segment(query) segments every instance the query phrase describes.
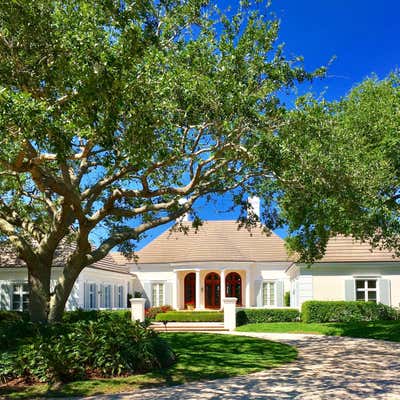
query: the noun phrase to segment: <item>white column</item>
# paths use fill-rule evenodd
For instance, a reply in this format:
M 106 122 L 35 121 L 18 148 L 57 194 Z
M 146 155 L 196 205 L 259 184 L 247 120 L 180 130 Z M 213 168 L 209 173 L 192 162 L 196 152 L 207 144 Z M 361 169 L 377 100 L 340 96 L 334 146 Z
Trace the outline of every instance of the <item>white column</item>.
M 225 273 L 225 269 L 223 269 L 222 271 L 221 269 L 220 280 L 221 283 L 220 288 L 220 306 L 222 310 L 223 308 L 223 301 L 222 301 L 226 296 L 226 290 Z
M 201 307 L 200 303 L 201 299 L 201 283 L 200 278 L 201 280 L 200 274 L 200 270 L 196 270 L 196 280 L 195 284 L 196 292 L 196 298 L 195 307 L 196 309 L 200 309 Z
M 172 288 L 173 286 L 172 301 L 172 307 L 175 309 L 179 309 L 179 285 L 178 272 L 176 271 L 174 271 L 174 278 Z
M 145 305 L 146 299 L 142 298 L 132 298 L 130 299 L 131 305 L 131 317 L 132 321 L 134 321 L 138 320 L 139 322 L 143 322 L 145 319 Z
M 246 271 L 246 278 L 245 297 L 245 307 L 251 307 L 251 303 L 250 288 L 251 280 L 250 273 L 247 269 Z
M 236 308 L 237 298 L 235 297 L 224 297 L 222 301 L 223 302 L 224 314 L 224 328 L 230 330 L 228 331 L 232 331 L 235 330 L 236 326 Z

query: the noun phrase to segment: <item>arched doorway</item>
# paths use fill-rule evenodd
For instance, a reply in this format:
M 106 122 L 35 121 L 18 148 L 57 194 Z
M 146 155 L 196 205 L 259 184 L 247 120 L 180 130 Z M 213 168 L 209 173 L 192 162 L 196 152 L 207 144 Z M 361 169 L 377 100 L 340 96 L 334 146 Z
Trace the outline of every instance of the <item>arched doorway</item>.
M 220 284 L 220 276 L 216 273 L 212 272 L 207 274 L 205 278 L 205 308 L 220 308 L 221 301 Z
M 192 307 L 194 308 L 196 303 L 196 292 L 195 288 L 196 280 L 196 274 L 194 273 L 189 273 L 185 276 L 184 281 L 184 304 L 185 308 Z
M 238 306 L 242 306 L 242 281 L 241 277 L 238 273 L 234 272 L 232 272 L 226 275 L 226 297 L 235 297 L 239 300 L 237 300 L 237 304 Z

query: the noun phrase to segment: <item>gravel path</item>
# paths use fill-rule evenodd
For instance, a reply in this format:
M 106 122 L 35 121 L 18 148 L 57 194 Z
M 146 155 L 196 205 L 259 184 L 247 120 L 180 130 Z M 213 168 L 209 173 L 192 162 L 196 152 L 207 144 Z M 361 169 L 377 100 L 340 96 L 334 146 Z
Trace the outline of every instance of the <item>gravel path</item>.
M 226 400 L 269 399 L 273 400 L 286 399 L 391 399 L 400 399 L 400 344 L 375 340 L 309 335 L 279 334 L 247 333 L 239 332 L 237 334 L 281 341 L 294 346 L 299 350 L 299 358 L 294 362 L 278 368 L 248 375 L 202 382 L 190 383 L 178 386 L 143 390 L 125 394 L 97 396 L 90 398 L 98 400 L 133 400 L 164 399 L 177 400 L 200 399 L 222 399 Z

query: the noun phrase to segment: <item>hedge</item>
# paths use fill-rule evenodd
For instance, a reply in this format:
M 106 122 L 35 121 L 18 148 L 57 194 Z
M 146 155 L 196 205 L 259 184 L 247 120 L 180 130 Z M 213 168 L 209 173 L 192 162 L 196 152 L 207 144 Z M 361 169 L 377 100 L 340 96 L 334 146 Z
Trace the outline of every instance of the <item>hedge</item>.
M 296 309 L 270 309 L 264 308 L 262 309 L 241 309 L 236 312 L 237 323 L 238 326 L 252 323 L 281 322 L 292 322 L 300 320 L 300 312 Z
M 126 309 L 112 310 L 90 310 L 76 309 L 78 310 L 64 312 L 62 322 L 69 323 L 73 323 L 81 321 L 95 321 L 99 319 L 104 317 L 112 319 L 118 319 L 131 320 L 131 311 Z
M 156 321 L 179 322 L 223 322 L 224 317 L 222 312 L 207 311 L 191 312 L 182 311 L 180 312 L 173 311 L 171 312 L 161 313 L 156 316 Z
M 389 306 L 380 303 L 356 301 L 315 301 L 307 301 L 302 304 L 302 321 L 308 323 L 314 322 L 318 323 L 331 322 L 343 322 L 366 321 L 386 320 L 397 319 L 397 311 Z

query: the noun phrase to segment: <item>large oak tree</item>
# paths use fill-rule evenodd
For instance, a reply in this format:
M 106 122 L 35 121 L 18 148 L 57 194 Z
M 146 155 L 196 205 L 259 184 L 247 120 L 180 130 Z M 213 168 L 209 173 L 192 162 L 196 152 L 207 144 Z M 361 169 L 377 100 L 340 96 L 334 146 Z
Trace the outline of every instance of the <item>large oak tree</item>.
M 224 192 L 244 185 L 257 176 L 271 177 L 275 173 L 269 165 L 258 162 L 254 152 L 263 137 L 272 137 L 282 120 L 283 113 L 277 95 L 282 90 L 323 72 L 308 73 L 302 68 L 300 59 L 287 60 L 276 42 L 279 23 L 260 14 L 261 5 L 240 7 L 228 17 L 203 1 L 166 0 L 162 1 L 76 0 L 8 0 L 0 10 L 0 235 L 27 264 L 30 287 L 30 314 L 33 321 L 55 321 L 60 319 L 72 287 L 82 269 L 101 259 L 116 246 L 128 252 L 136 240 L 149 229 L 176 219 L 190 210 L 197 199 L 205 195 Z M 50 291 L 50 274 L 55 250 L 66 240 L 74 242 L 74 250 L 68 258 L 54 290 Z M 94 231 L 102 235 L 102 239 L 96 248 L 89 240 Z
M 307 96 L 298 100 L 296 107 L 288 111 L 286 121 L 275 136 L 259 147 L 259 154 L 269 166 L 273 160 L 276 180 L 263 180 L 259 190 L 270 206 L 266 216 L 277 215 L 277 224 L 288 225 L 289 235 L 287 240 L 290 248 L 297 253 L 304 262 L 311 262 L 323 256 L 329 238 L 337 234 L 350 235 L 375 247 L 389 249 L 400 255 L 400 77 L 398 73 L 394 73 L 382 80 L 374 76 L 357 85 L 341 100 L 332 102 Z M 275 148 L 275 155 L 271 161 L 271 148 Z

